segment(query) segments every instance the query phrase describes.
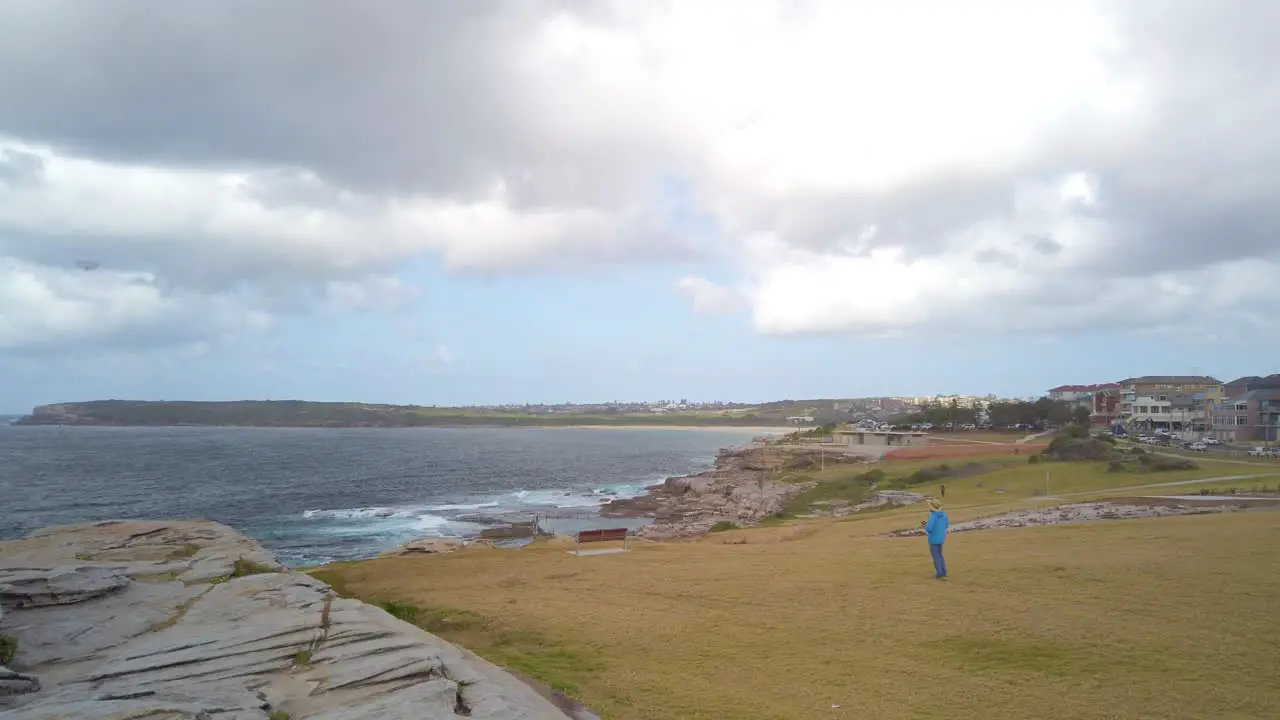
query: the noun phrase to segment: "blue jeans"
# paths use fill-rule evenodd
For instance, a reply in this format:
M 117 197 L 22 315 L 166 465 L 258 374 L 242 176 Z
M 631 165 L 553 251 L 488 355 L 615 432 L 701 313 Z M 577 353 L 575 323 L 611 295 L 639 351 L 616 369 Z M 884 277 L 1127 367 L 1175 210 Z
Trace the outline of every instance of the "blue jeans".
M 943 578 L 947 576 L 947 571 L 945 561 L 943 555 L 943 547 L 942 543 L 936 544 L 929 544 L 930 551 L 934 565 L 936 578 Z

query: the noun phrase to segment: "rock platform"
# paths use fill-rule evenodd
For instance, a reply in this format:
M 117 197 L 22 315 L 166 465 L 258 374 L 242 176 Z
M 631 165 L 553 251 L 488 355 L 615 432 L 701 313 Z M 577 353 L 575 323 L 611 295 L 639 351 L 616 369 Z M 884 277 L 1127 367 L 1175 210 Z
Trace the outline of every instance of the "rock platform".
M 49 528 L 19 540 L 0 543 L 0 635 L 17 640 L 15 657 L 0 672 L 0 715 L 7 720 L 132 720 L 265 720 L 269 718 L 340 720 L 449 720 L 462 717 L 495 720 L 565 720 L 569 717 L 531 686 L 477 656 L 362 602 L 338 597 L 327 585 L 305 574 L 286 569 L 259 544 L 225 526 L 207 521 L 160 522 L 124 521 Z

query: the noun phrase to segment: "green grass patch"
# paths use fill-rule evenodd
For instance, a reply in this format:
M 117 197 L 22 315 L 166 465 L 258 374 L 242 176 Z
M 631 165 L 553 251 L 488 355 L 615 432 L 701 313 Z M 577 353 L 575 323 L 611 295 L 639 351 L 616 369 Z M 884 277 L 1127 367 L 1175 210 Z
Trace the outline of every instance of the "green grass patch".
M 0 635 L 0 665 L 6 666 L 10 664 L 16 655 L 18 647 L 18 642 L 16 638 L 5 635 Z
M 783 510 L 782 517 L 787 518 L 811 512 L 816 506 L 840 504 L 855 504 L 865 499 L 873 484 L 884 481 L 885 477 L 883 471 L 874 470 L 864 473 L 846 473 L 842 476 L 821 481 L 816 485 L 792 497 Z
M 298 650 L 293 657 L 293 666 L 298 667 L 302 667 L 308 665 L 312 658 L 312 650 Z
M 269 566 L 242 558 L 235 560 L 230 578 L 237 578 L 257 574 L 264 574 L 277 572 L 277 570 Z

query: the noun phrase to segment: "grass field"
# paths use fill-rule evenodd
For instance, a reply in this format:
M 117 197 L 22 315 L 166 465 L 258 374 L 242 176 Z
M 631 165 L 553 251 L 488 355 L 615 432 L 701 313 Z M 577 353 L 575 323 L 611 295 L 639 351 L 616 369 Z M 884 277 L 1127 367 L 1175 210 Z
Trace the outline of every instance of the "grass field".
M 1280 638 L 1280 552 L 1280 510 L 960 533 L 946 544 L 952 581 L 934 582 L 927 550 L 921 538 L 885 538 L 885 532 L 917 525 L 924 513 L 913 507 L 842 518 L 793 522 L 715 534 L 691 543 L 636 543 L 631 554 L 573 557 L 559 540 L 519 550 L 476 549 L 445 556 L 392 558 L 327 566 L 314 573 L 345 594 L 376 602 L 395 601 L 390 610 L 495 661 L 565 690 L 610 720 L 752 720 L 826 718 L 1074 718 L 1265 718 L 1280 704 L 1274 669 Z M 1108 473 L 1098 464 L 1017 463 L 1003 458 L 985 474 L 947 481 L 947 501 L 953 522 L 1023 506 L 1055 504 L 1035 491 L 1048 468 L 1052 493 L 1105 494 L 1132 485 L 1263 472 L 1267 469 L 1204 461 L 1201 470 L 1169 473 Z M 818 474 L 828 484 L 868 469 L 843 466 Z M 932 463 L 880 464 L 893 475 L 906 475 Z M 1237 488 L 1280 484 L 1278 478 L 1233 483 Z M 1169 494 L 1194 494 L 1198 485 L 1174 487 Z

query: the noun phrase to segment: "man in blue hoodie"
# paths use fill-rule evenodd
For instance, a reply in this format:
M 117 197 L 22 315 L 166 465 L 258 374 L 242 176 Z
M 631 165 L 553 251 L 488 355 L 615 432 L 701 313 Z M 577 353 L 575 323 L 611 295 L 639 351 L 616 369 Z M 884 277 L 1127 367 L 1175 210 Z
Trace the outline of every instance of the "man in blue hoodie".
M 941 503 L 936 498 L 927 498 L 931 509 L 928 519 L 923 523 L 935 569 L 935 577 L 939 580 L 947 580 L 947 571 L 943 553 L 943 545 L 949 523 L 948 515 L 943 511 Z

